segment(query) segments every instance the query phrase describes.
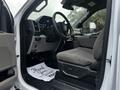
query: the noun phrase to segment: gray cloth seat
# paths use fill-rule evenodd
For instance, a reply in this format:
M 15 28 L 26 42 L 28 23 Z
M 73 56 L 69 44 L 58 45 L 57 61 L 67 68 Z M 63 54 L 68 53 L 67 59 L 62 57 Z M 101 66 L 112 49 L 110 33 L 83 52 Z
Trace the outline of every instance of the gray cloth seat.
M 71 50 L 69 50 L 62 52 L 58 53 L 57 56 L 58 60 L 60 60 L 71 63 L 78 64 L 82 66 L 88 66 L 86 65 L 96 64 L 97 63 L 95 59 L 94 58 L 93 54 L 92 53 L 92 49 L 82 48 L 83 47 L 79 47 Z
M 82 72 L 82 75 L 81 73 L 79 74 L 78 75 L 77 73 L 77 78 L 78 76 L 81 77 L 88 74 L 88 73 L 95 72 L 91 70 L 91 66 L 94 67 L 96 67 L 100 61 L 102 56 L 102 52 L 103 38 L 103 31 L 105 30 L 101 30 L 101 31 L 96 40 L 94 44 L 93 49 L 91 49 L 80 47 L 73 49 L 61 52 L 57 54 L 58 64 L 59 62 L 59 67 L 60 71 L 64 71 L 63 72 L 68 74 L 69 75 L 74 76 L 76 77 L 76 75 L 73 75 L 74 74 L 78 71 Z M 77 70 L 77 71 L 74 72 L 73 68 Z M 73 70 L 73 72 L 71 71 L 68 70 Z M 73 74 L 71 75 L 71 72 Z

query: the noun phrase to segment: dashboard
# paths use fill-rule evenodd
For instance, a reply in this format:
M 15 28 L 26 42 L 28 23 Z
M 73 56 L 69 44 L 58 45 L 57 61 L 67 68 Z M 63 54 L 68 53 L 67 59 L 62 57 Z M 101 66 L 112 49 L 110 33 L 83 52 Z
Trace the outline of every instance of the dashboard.
M 53 25 L 52 18 L 53 17 L 43 16 L 40 18 L 36 21 L 37 22 L 33 21 L 35 30 L 35 35 L 34 33 L 35 36 L 44 35 L 46 36 L 46 41 L 49 42 L 54 42 L 58 40 L 59 39 L 57 34 Z
M 30 38 L 32 39 L 27 39 L 27 42 L 30 42 L 30 44 L 27 44 L 29 48 L 28 47 L 28 51 L 27 53 L 29 54 L 33 52 L 43 52 L 53 50 L 57 48 L 59 40 L 59 36 L 57 34 L 53 25 L 52 18 L 53 17 L 43 16 L 41 17 L 37 20 L 36 21 L 28 20 L 26 21 L 25 25 L 26 29 L 26 33 L 28 33 L 27 37 L 25 38 Z

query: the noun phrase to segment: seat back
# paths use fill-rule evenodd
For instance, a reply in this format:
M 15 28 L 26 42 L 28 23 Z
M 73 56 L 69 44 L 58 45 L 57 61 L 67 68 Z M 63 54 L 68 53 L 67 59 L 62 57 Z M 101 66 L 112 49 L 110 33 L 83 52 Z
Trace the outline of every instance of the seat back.
M 103 40 L 104 30 L 102 30 L 98 36 L 98 37 L 95 42 L 93 48 L 93 53 L 94 57 L 96 60 L 100 60 L 102 56 L 102 52 Z

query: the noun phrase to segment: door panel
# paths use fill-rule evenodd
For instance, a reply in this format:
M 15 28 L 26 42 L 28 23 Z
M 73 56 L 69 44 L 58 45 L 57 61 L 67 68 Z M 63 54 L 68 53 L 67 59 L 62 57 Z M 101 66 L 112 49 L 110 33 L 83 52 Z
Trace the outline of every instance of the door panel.
M 16 58 L 15 53 L 15 47 L 14 34 L 4 33 L 0 33 L 0 71 L 3 71 L 7 69 L 15 66 L 16 62 L 15 63 L 16 59 L 15 56 Z
M 4 0 L 0 0 L 0 90 L 10 90 L 10 89 L 13 85 L 15 81 L 17 76 L 16 67 L 16 56 L 15 47 L 14 32 L 14 21 L 11 13 Z

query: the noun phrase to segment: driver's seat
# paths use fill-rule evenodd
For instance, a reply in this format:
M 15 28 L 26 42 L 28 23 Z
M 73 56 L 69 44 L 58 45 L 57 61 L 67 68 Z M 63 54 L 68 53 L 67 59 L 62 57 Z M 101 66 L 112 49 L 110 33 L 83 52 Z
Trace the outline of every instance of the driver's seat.
M 60 71 L 67 75 L 77 78 L 80 78 L 85 76 L 89 74 L 94 75 L 96 74 L 97 67 L 98 67 L 102 56 L 102 52 L 103 38 L 103 31 L 105 30 L 102 30 L 98 36 L 98 38 L 97 38 L 93 47 L 93 49 L 91 49 L 80 47 L 73 49 L 61 52 L 57 54 L 58 64 L 59 62 L 59 67 Z

